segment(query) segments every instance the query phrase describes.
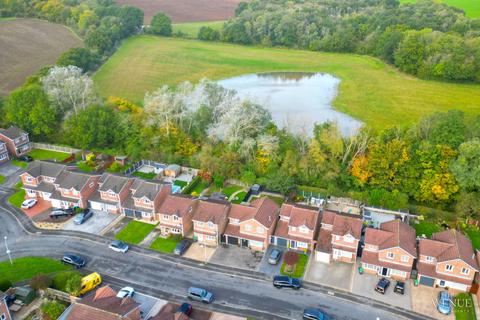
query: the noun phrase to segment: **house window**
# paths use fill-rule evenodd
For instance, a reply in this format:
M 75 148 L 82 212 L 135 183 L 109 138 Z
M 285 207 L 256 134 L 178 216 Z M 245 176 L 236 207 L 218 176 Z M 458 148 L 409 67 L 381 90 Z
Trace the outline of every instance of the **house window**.
M 199 227 L 201 227 L 205 224 L 202 222 L 196 222 L 196 225 Z
M 208 222 L 208 226 L 210 229 L 214 229 L 214 224 L 212 222 Z
M 261 233 L 260 234 L 264 232 L 264 228 L 262 227 L 257 227 L 257 233 Z
M 29 176 L 27 176 L 26 179 L 27 182 L 31 182 L 34 180 Z
M 175 215 L 174 214 L 173 219 L 174 221 L 178 221 L 179 219 L 179 217 Z
M 426 256 L 425 259 L 427 262 L 433 262 L 433 257 L 429 256 Z
M 116 195 L 113 191 L 109 190 L 108 193 L 110 196 L 115 196 Z
M 407 255 L 403 255 L 401 258 L 401 261 L 404 262 L 408 262 L 409 261 L 409 257 Z
M 469 274 L 469 269 L 464 267 L 462 267 L 461 272 L 462 274 L 467 275 Z
M 147 218 L 151 217 L 151 214 L 147 212 L 142 212 L 142 216 Z
M 251 225 L 246 225 L 245 228 L 246 231 L 251 231 L 252 228 Z
M 394 255 L 395 256 L 392 252 L 387 252 L 387 258 L 390 259 L 394 259 Z
M 453 271 L 453 265 L 446 264 L 448 265 L 445 266 L 445 270 L 447 271 L 451 271 L 449 272 Z
M 206 234 L 206 239 L 209 240 L 214 240 L 217 238 L 215 236 L 207 235 Z
M 291 231 L 296 231 L 296 227 L 291 227 Z
M 6 320 L 6 316 L 7 315 L 4 314 L 0 315 L 0 320 Z
M 168 220 L 169 220 L 169 215 L 165 214 L 163 215 L 163 219 Z
M 348 235 L 346 235 L 343 240 L 346 242 L 351 243 L 353 243 L 354 239 L 352 236 Z
M 299 231 L 302 233 L 308 233 L 309 231 L 309 229 L 307 228 L 302 226 L 302 227 L 299 228 Z

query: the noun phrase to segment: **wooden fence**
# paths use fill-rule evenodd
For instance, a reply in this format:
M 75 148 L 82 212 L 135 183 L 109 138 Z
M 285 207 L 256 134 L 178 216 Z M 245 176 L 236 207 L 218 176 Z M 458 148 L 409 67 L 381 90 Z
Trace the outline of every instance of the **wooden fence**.
M 42 143 L 39 143 L 31 142 L 32 148 L 38 149 L 42 149 L 67 153 L 76 153 L 82 151 L 79 149 L 72 148 L 70 147 L 60 146 Z

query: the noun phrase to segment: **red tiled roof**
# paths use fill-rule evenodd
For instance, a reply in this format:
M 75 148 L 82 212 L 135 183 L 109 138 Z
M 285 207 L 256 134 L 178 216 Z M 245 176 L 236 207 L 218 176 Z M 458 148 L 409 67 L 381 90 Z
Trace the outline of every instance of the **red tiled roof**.
M 194 198 L 189 197 L 182 195 L 167 195 L 167 196 L 158 209 L 158 213 L 164 215 L 177 215 L 178 217 L 182 217 L 186 215 L 194 209 L 196 203 Z
M 227 218 L 227 213 L 229 209 L 229 203 L 221 201 L 203 200 L 199 200 L 193 215 L 193 220 L 203 222 L 211 222 L 215 224 L 219 224 L 222 220 Z
M 280 211 L 280 215 L 290 217 L 289 225 L 295 227 L 305 226 L 312 230 L 316 228 L 319 216 L 319 209 L 317 208 L 297 205 L 287 204 L 283 204 Z
M 445 244 L 449 244 L 451 245 L 441 252 L 436 257 L 438 261 L 447 261 L 455 259 L 460 259 L 464 261 L 472 267 L 478 271 L 479 267 L 475 259 L 475 254 L 470 240 L 466 236 L 454 229 L 452 229 L 432 234 L 432 239 L 437 242 L 441 242 Z M 423 250 L 428 251 L 433 244 L 433 242 L 429 242 L 424 244 Z
M 336 215 L 337 215 L 336 213 L 332 211 L 324 210 L 322 213 L 322 218 L 321 222 L 322 224 L 326 224 L 333 225 L 334 220 Z
M 395 247 L 399 247 L 403 249 L 414 257 L 417 257 L 416 248 L 416 237 L 414 229 L 400 220 L 394 220 L 380 224 L 380 229 L 367 228 L 365 235 L 365 243 L 375 245 L 379 247 L 379 249 L 386 249 Z
M 347 234 L 351 235 L 357 239 L 360 239 L 361 235 L 363 221 L 359 219 L 340 215 L 336 214 L 334 218 L 332 234 L 337 235 L 343 236 Z
M 403 271 L 409 272 L 411 271 L 411 267 L 406 266 L 398 264 L 381 261 L 378 258 L 378 254 L 374 252 L 370 252 L 364 250 L 362 254 L 361 260 L 363 263 L 367 263 L 379 266 L 393 269 Z
M 241 226 L 237 225 L 228 224 L 228 225 L 224 233 L 225 235 L 240 238 L 242 238 L 255 241 L 264 242 L 265 240 L 265 238 L 253 236 L 252 235 L 240 233 L 240 227 Z
M 473 280 L 474 279 L 470 280 L 442 274 L 438 274 L 436 271 L 436 264 L 431 264 L 422 262 L 418 262 L 417 266 L 418 274 L 442 280 L 460 283 L 462 284 L 471 285 Z
M 243 221 L 254 219 L 260 223 L 267 228 L 270 228 L 277 219 L 279 210 L 279 206 L 272 200 L 266 197 L 265 197 L 254 200 L 250 205 L 242 205 L 234 204 L 232 205 L 229 213 L 229 217 Z
M 282 220 L 278 221 L 276 226 L 274 236 L 286 239 L 303 242 L 312 242 L 313 238 L 307 237 L 291 236 L 288 232 L 289 225 L 287 221 L 283 221 Z
M 324 228 L 321 228 L 319 233 L 318 242 L 317 240 L 316 250 L 319 251 L 328 253 L 332 252 L 332 238 L 331 231 Z

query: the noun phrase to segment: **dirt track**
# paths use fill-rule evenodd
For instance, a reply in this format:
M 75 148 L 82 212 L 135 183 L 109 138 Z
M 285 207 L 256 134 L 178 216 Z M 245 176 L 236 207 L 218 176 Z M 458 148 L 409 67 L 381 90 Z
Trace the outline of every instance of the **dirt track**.
M 43 21 L 31 19 L 0 20 L 0 95 L 5 95 L 23 83 L 27 77 L 35 72 L 45 65 L 54 63 L 59 55 L 63 52 L 72 47 L 84 46 L 80 39 L 64 26 Z
M 234 14 L 235 9 L 241 0 L 117 0 L 116 2 L 120 4 L 126 4 L 138 7 L 144 11 L 145 15 L 145 24 L 149 24 L 152 17 L 157 11 L 162 11 L 170 17 L 174 23 L 225 20 L 231 18 Z

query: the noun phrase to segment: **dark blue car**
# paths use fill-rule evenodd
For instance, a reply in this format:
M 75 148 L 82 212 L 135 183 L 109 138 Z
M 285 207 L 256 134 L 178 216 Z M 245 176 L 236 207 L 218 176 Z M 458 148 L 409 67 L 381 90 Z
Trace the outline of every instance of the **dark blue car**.
M 183 240 L 177 244 L 174 250 L 174 254 L 179 255 L 181 255 L 187 250 L 191 243 L 187 240 Z
M 286 287 L 287 288 L 291 288 L 297 290 L 301 288 L 301 283 L 300 279 L 290 277 L 281 275 L 278 275 L 274 277 L 273 282 L 274 287 L 278 288 L 282 288 Z

